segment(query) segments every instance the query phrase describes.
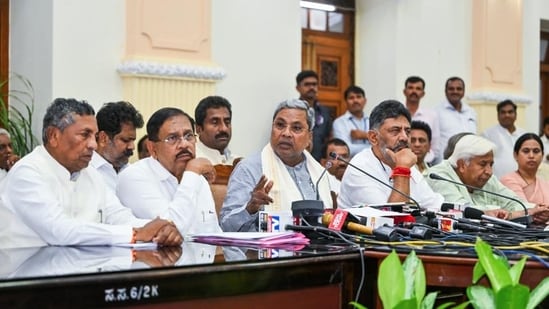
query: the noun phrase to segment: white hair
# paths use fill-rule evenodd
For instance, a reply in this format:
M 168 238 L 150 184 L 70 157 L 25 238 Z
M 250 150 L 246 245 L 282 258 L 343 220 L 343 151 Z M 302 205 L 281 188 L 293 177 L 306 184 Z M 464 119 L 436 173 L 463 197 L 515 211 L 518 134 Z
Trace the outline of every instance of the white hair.
M 467 162 L 473 157 L 485 155 L 492 151 L 495 155 L 496 145 L 490 141 L 482 137 L 477 135 L 472 134 L 470 135 L 465 135 L 456 143 L 454 151 L 448 159 L 448 161 L 454 168 L 457 167 L 457 161 L 461 159 Z
M 0 135 L 5 135 L 9 138 L 11 138 L 10 134 L 6 129 L 2 128 L 0 128 Z

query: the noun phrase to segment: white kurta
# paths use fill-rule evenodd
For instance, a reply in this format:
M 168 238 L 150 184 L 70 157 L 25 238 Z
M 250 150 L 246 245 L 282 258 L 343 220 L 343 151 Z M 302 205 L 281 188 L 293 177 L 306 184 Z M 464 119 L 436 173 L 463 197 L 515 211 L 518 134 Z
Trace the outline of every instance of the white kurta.
M 166 169 L 154 158 L 148 157 L 133 164 L 119 174 L 117 189 L 117 194 L 123 204 L 132 209 L 135 215 L 140 218 L 152 219 L 158 216 L 165 219 L 173 220 L 182 235 L 193 234 L 203 232 L 221 232 L 213 198 L 209 185 L 204 177 L 193 172 L 184 172 L 181 182 Z
M 524 129 L 518 128 L 512 133 L 500 125 L 499 124 L 485 130 L 481 135 L 495 144 L 497 148 L 495 151 L 494 157 L 493 174 L 498 178 L 516 170 L 517 168 L 517 163 L 514 157 L 514 145 L 517 139 L 526 132 Z
M 135 218 L 129 209 L 123 206 L 113 193 L 108 190 L 102 178 L 95 169 L 88 167 L 73 175 L 49 154 L 43 146 L 38 146 L 35 150 L 21 159 L 12 169 L 0 188 L 1 203 L 0 208 L 0 246 L 5 248 L 53 245 L 108 245 L 131 242 L 133 228 L 142 226 L 149 221 Z
M 228 165 L 232 165 L 234 160 L 236 156 L 232 154 L 230 150 L 226 148 L 223 154 L 220 154 L 218 150 L 210 148 L 205 145 L 199 140 L 197 140 L 196 145 L 196 158 L 205 158 L 209 160 L 213 165 L 221 164 Z

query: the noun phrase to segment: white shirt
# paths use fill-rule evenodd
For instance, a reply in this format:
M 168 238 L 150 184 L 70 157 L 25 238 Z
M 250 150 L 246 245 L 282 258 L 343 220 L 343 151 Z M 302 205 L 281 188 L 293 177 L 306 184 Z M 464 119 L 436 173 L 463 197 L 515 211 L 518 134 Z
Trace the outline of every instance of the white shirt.
M 223 154 L 220 154 L 218 150 L 210 148 L 204 144 L 198 139 L 196 143 L 196 157 L 206 158 L 214 165 L 221 164 L 228 165 L 232 165 L 234 160 L 236 156 L 232 154 L 228 148 L 225 149 Z
M 412 114 L 412 120 L 417 120 L 422 121 L 429 125 L 431 132 L 431 145 L 430 152 L 428 153 L 425 161 L 430 162 L 441 162 L 443 149 L 442 151 L 440 144 L 440 127 L 438 118 L 437 114 L 435 110 L 419 107 L 418 108 L 413 116 Z
M 442 152 L 446 149 L 449 138 L 458 133 L 465 132 L 477 133 L 477 115 L 474 109 L 464 102 L 461 102 L 461 112 L 458 112 L 451 103 L 446 100 L 439 105 L 437 109 L 439 119 L 440 133 L 440 139 L 439 146 Z
M 136 162 L 120 173 L 117 188 L 117 194 L 123 204 L 131 208 L 137 217 L 142 218 L 152 219 L 158 216 L 174 221 L 182 235 L 204 232 L 220 232 L 214 201 L 209 185 L 204 177 L 193 172 L 184 172 L 181 183 L 165 168 L 155 158 L 149 157 Z
M 335 194 L 339 194 L 340 191 L 341 181 L 331 174 L 329 174 L 327 175 L 329 182 L 331 191 L 337 193 Z
M 334 120 L 332 127 L 333 137 L 341 139 L 349 146 L 350 152 L 351 157 L 355 155 L 362 150 L 371 147 L 371 146 L 367 139 L 361 139 L 359 140 L 351 138 L 351 131 L 357 129 L 363 131 L 369 131 L 369 117 L 364 115 L 361 119 L 357 118 L 348 111 L 346 113 Z
M 543 162 L 549 164 L 549 160 L 547 160 L 547 159 L 549 152 L 549 138 L 543 134 L 542 134 L 540 138 L 542 140 L 544 148 L 544 155 Z
M 521 128 L 516 128 L 514 132 L 510 133 L 507 129 L 498 124 L 485 130 L 481 135 L 489 140 L 498 146 L 494 152 L 494 157 L 493 174 L 498 178 L 513 171 L 517 170 L 517 163 L 514 157 L 514 145 L 517 139 L 527 131 Z
M 340 192 L 338 196 L 338 207 L 343 208 L 347 208 L 371 204 L 379 204 L 386 203 L 392 191 L 390 187 L 394 186 L 391 179 L 392 169 L 377 158 L 371 149 L 360 152 L 351 161 L 352 164 L 362 169 L 389 186 L 386 186 L 382 184 L 358 170 L 350 166 L 346 170 L 341 182 Z M 421 208 L 439 209 L 444 200 L 442 196 L 432 190 L 415 166 L 411 168 L 410 191 L 410 196 L 416 200 Z
M 90 162 L 90 166 L 96 169 L 102 176 L 108 188 L 112 190 L 112 192 L 116 192 L 116 186 L 118 179 L 118 174 L 111 163 L 106 160 L 105 158 L 95 151 L 94 152 L 92 158 Z M 129 165 L 127 164 L 122 166 L 120 170 L 121 171 Z
M 0 206 L 0 241 L 0 247 L 23 247 L 53 245 L 110 245 L 130 242 L 133 234 L 132 227 L 141 227 L 149 221 L 136 219 L 128 208 L 124 207 L 112 192 L 108 190 L 102 178 L 95 169 L 89 167 L 71 175 L 67 169 L 51 156 L 43 146 L 37 146 L 34 151 L 24 157 L 13 167 L 0 188 L 1 201 Z

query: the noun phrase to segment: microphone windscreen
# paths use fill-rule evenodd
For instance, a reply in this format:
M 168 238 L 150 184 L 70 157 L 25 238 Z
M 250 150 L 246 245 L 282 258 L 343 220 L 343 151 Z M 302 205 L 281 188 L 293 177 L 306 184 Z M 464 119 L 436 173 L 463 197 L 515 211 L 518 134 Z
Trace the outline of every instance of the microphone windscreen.
M 429 178 L 437 180 L 445 180 L 445 179 L 438 175 L 434 173 L 430 173 L 429 176 Z
M 465 218 L 474 219 L 481 219 L 484 214 L 484 212 L 478 209 L 470 207 L 466 207 L 464 211 L 463 210 L 463 215 Z

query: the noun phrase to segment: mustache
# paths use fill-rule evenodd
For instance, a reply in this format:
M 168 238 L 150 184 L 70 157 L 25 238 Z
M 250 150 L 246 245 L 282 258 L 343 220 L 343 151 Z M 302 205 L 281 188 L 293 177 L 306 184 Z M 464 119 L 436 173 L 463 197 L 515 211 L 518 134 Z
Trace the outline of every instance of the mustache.
M 132 149 L 128 149 L 124 151 L 123 154 L 124 156 L 131 157 L 133 155 L 133 151 Z
M 221 138 L 228 138 L 226 139 L 230 138 L 229 134 L 225 132 L 222 132 L 218 134 L 215 137 L 216 139 Z
M 177 153 L 176 157 L 179 157 L 183 155 L 187 155 L 187 154 L 191 156 L 192 157 L 194 157 L 194 154 L 190 151 L 188 149 L 185 149 L 181 150 L 181 151 Z
M 390 149 L 395 153 L 403 149 L 408 148 L 409 148 L 409 146 L 408 142 L 404 141 L 400 141 L 395 147 L 391 148 Z

